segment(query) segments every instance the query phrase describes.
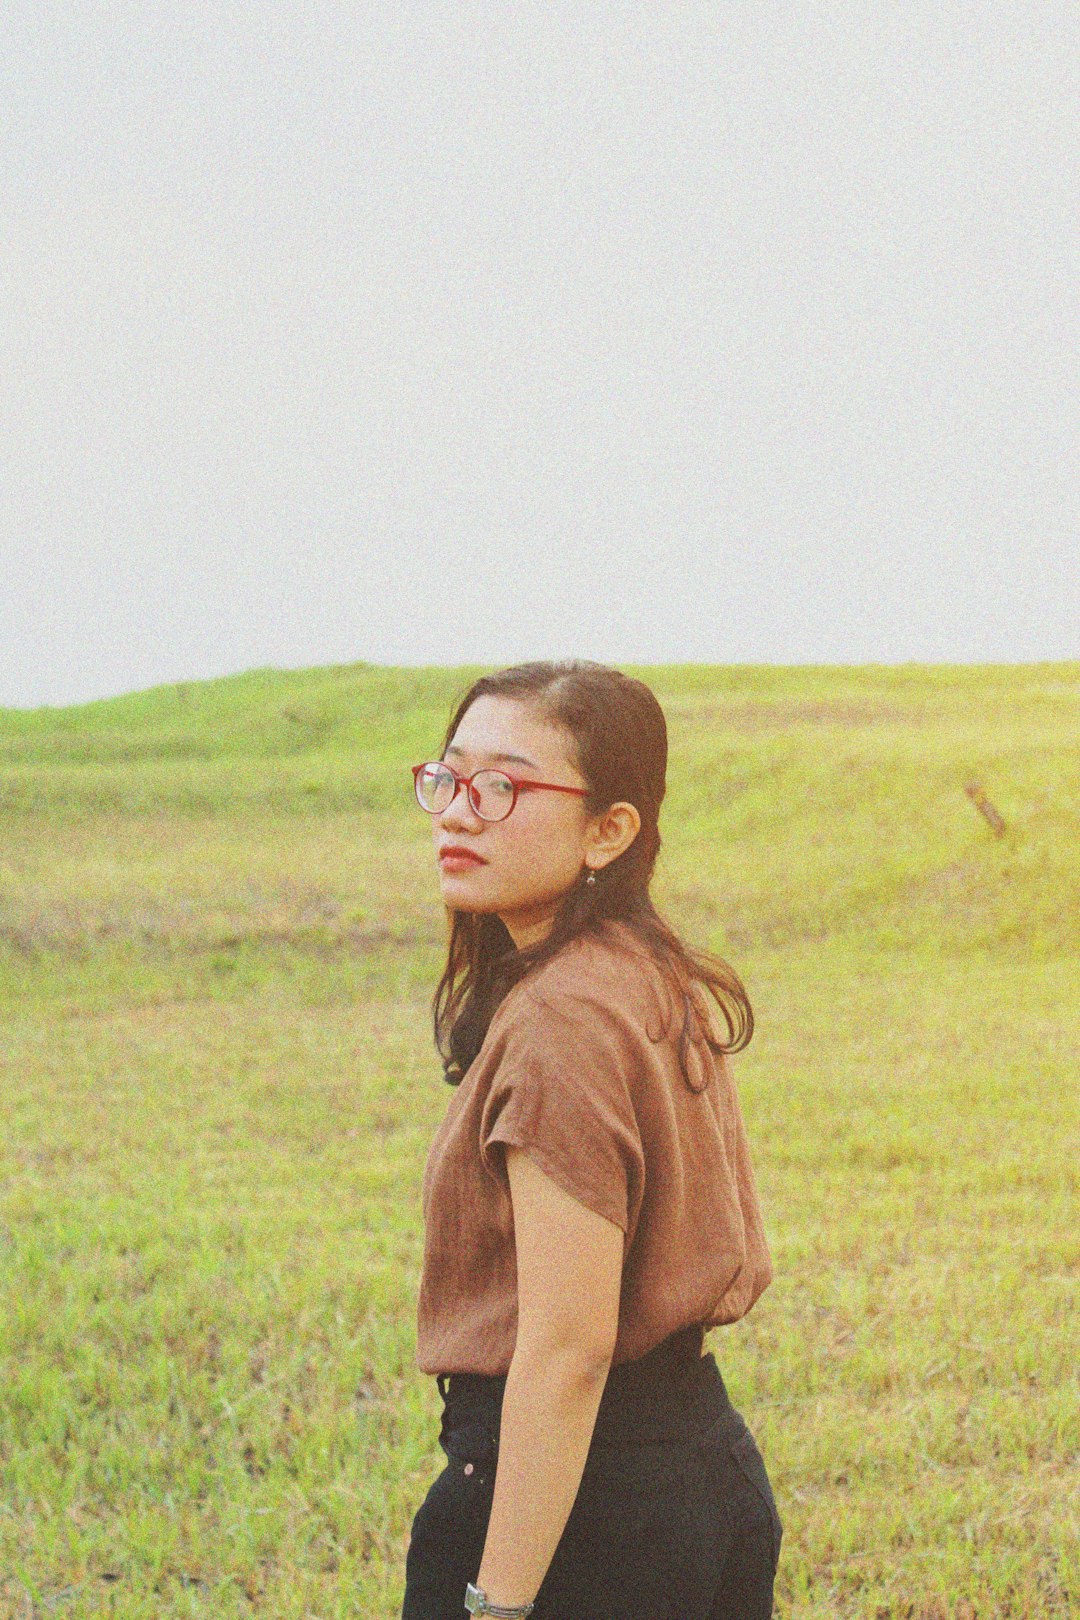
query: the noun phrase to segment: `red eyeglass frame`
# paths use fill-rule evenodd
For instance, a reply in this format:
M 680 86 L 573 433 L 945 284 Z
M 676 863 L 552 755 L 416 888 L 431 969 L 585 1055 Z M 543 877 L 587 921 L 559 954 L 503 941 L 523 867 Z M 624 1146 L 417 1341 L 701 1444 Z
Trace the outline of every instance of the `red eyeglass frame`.
M 587 797 L 589 790 L 560 784 L 553 784 L 515 777 L 497 767 L 483 767 L 468 777 L 462 776 L 444 761 L 427 761 L 411 767 L 414 780 L 414 791 L 419 805 L 428 814 L 442 814 L 453 802 L 462 786 L 466 789 L 470 806 L 479 818 L 486 821 L 506 820 L 513 812 L 522 789 L 538 789 L 564 792 Z M 510 806 L 505 815 L 498 818 L 483 818 L 472 799 L 471 785 L 475 777 L 488 771 L 495 771 L 511 782 L 514 791 Z M 453 776 L 455 783 L 454 792 L 441 811 L 431 811 L 420 802 L 418 788 L 418 774 L 431 765 L 438 765 Z

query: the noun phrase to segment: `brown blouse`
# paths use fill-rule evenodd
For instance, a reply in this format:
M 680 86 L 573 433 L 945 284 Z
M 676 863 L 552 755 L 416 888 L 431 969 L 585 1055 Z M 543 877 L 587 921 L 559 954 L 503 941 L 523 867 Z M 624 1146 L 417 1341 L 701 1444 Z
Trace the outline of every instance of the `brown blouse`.
M 512 1206 L 502 1144 L 518 1144 L 562 1188 L 624 1231 L 624 1259 L 615 1363 L 641 1357 L 671 1333 L 694 1324 L 717 1325 L 744 1317 L 770 1282 L 772 1270 L 730 1058 L 713 1054 L 699 1031 L 688 1047 L 690 1091 L 679 1070 L 678 1043 L 683 1017 L 656 962 L 628 924 L 607 922 L 604 935 L 579 938 L 512 988 L 497 1008 L 479 1052 L 456 1090 L 431 1144 L 421 1186 L 426 1242 L 418 1305 L 417 1365 L 424 1373 L 507 1373 L 517 1332 L 516 1260 Z M 702 1009 L 714 1034 L 726 1032 L 710 998 Z

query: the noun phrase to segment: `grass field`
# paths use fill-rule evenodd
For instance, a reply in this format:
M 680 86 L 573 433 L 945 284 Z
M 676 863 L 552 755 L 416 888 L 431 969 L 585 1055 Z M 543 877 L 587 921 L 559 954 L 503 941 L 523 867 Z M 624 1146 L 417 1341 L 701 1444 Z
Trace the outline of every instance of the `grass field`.
M 410 1517 L 444 1459 L 437 1445 L 438 1392 L 413 1364 L 421 1237 L 419 1186 L 428 1141 L 450 1097 L 432 1048 L 429 1007 L 445 939 L 428 823 L 412 801 L 408 766 L 437 748 L 453 700 L 477 671 L 355 666 L 173 686 L 74 709 L 0 713 L 0 1617 L 384 1617 L 398 1614 Z M 752 1045 L 734 1060 L 777 1276 L 749 1316 L 708 1341 L 766 1457 L 785 1530 L 775 1609 L 781 1619 L 978 1620 L 1079 1613 L 1076 1163 L 1080 1056 L 1080 662 L 1035 667 L 642 668 L 668 713 L 671 755 L 655 901 L 692 942 L 726 954 L 746 980 L 758 1024 Z M 996 838 L 963 789 L 980 781 L 1007 824 Z

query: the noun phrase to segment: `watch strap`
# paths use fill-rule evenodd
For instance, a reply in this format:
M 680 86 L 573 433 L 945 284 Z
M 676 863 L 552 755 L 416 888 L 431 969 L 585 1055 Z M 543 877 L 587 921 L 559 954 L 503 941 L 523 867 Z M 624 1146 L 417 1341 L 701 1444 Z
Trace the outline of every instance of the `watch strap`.
M 523 1620 L 530 1615 L 535 1606 L 533 1602 L 517 1606 L 501 1606 L 490 1604 L 484 1591 L 469 1581 L 466 1592 L 465 1609 L 475 1615 L 485 1615 L 495 1617 L 499 1620 Z

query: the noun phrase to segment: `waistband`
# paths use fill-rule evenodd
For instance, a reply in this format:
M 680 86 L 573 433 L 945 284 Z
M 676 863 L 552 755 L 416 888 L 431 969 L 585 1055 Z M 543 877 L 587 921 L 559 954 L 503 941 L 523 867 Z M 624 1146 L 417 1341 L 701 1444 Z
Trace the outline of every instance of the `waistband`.
M 611 1368 L 598 1408 L 592 1443 L 596 1446 L 641 1444 L 691 1439 L 732 1409 L 724 1382 L 712 1352 L 702 1356 L 703 1329 L 697 1326 L 677 1332 L 640 1359 L 615 1365 Z M 437 1377 L 444 1405 L 439 1439 L 445 1451 L 479 1456 L 492 1454 L 497 1445 L 506 1375 L 454 1373 Z

